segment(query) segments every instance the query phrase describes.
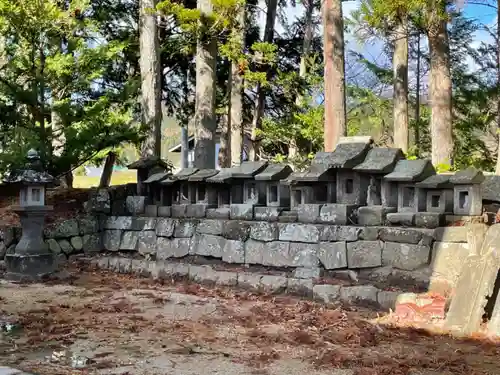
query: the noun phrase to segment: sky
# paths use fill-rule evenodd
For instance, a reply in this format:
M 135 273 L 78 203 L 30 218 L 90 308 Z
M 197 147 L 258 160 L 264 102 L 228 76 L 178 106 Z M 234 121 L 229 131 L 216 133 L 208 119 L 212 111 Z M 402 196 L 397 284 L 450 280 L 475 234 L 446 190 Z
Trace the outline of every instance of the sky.
M 475 19 L 481 24 L 485 25 L 490 28 L 496 28 L 496 9 L 487 6 L 471 4 L 466 0 L 463 9 L 464 15 L 469 18 Z M 387 56 L 381 55 L 382 42 L 377 42 L 363 45 L 356 41 L 356 36 L 351 33 L 346 33 L 345 39 L 351 49 L 361 53 L 375 62 L 380 63 L 384 62 L 376 59 L 387 59 Z M 343 1 L 343 13 L 345 18 L 349 17 L 352 11 L 357 9 L 360 3 L 359 0 Z M 492 39 L 486 30 L 482 29 L 475 32 L 473 46 L 479 46 L 482 41 L 491 41 Z M 287 10 L 289 22 L 293 19 L 300 16 L 303 12 L 303 7 L 299 4 L 295 7 L 289 6 Z M 260 14 L 260 22 L 263 27 L 265 24 L 265 13 Z M 261 0 L 259 5 L 261 9 L 266 9 L 265 1 Z M 277 25 L 276 31 L 279 32 L 283 30 L 282 25 Z M 474 63 L 470 60 L 470 69 L 474 71 Z M 346 70 L 350 68 L 348 66 Z

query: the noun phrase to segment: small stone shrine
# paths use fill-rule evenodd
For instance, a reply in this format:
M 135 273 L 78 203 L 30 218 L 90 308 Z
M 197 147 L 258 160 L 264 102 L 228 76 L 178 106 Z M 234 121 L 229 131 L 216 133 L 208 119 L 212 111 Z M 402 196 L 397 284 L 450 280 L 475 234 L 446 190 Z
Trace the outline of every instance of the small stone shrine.
M 19 215 L 22 228 L 22 236 L 17 245 L 14 252 L 5 256 L 7 270 L 6 278 L 13 280 L 38 280 L 53 273 L 58 268 L 54 253 L 50 252 L 43 238 L 45 215 L 54 208 L 45 205 L 46 186 L 53 183 L 53 177 L 44 171 L 42 163 L 38 154 L 35 150 L 30 150 L 27 155 L 27 162 L 24 168 L 11 172 L 3 182 L 19 186 L 19 205 L 13 207 L 13 211 Z
M 352 169 L 361 175 L 366 176 L 365 181 L 369 179 L 366 195 L 366 206 L 359 207 L 358 214 L 358 224 L 363 225 L 384 225 L 386 220 L 386 214 L 397 212 L 397 203 L 393 206 L 385 206 L 382 202 L 387 202 L 391 200 L 391 196 L 382 197 L 383 176 L 392 172 L 397 162 L 404 159 L 404 155 L 400 149 L 394 148 L 373 148 L 369 151 L 365 160 L 360 164 Z M 396 198 L 398 193 L 392 192 L 388 189 L 384 189 L 385 195 L 393 193 Z
M 194 184 L 189 184 L 188 180 L 190 176 L 198 172 L 199 168 L 186 168 L 181 170 L 177 174 L 172 175 L 160 182 L 161 187 L 166 190 L 166 194 L 170 193 L 172 198 L 171 215 L 173 217 L 186 217 L 187 213 L 187 206 L 195 203 L 196 199 L 196 189 Z
M 137 196 L 143 196 L 147 195 L 147 187 L 143 184 L 149 177 L 157 173 L 163 172 L 167 172 L 171 171 L 172 167 L 170 164 L 164 161 L 157 157 L 151 156 L 152 157 L 142 158 L 135 162 L 128 165 L 128 169 L 137 170 Z
M 471 167 L 464 170 L 456 172 L 453 176 L 450 177 L 450 182 L 453 186 L 454 192 L 454 207 L 453 211 L 455 215 L 459 215 L 478 216 L 482 215 L 482 203 L 481 184 L 485 178 L 482 172 Z
M 432 163 L 428 160 L 399 160 L 395 166 L 394 171 L 384 176 L 384 182 L 382 186 L 382 204 L 387 207 L 391 207 L 397 203 L 397 212 L 387 214 L 387 220 L 392 224 L 410 226 L 414 225 L 415 218 L 415 214 L 420 211 L 425 211 L 426 207 L 426 196 L 425 191 L 416 187 L 415 183 L 422 181 L 436 173 Z M 397 190 L 397 194 L 393 193 Z

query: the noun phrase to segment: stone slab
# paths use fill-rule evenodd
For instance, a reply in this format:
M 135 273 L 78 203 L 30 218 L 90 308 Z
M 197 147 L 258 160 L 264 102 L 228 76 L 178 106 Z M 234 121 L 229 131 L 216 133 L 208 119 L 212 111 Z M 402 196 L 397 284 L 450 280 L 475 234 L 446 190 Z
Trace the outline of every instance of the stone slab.
M 156 249 L 157 259 L 161 260 L 165 260 L 169 258 L 181 258 L 189 254 L 191 239 L 187 238 L 175 238 L 157 237 L 157 244 Z
M 289 249 L 289 254 L 291 261 L 291 266 L 296 267 L 315 268 L 319 266 L 319 261 L 317 256 L 318 248 L 318 244 L 299 243 L 295 243 L 291 242 Z
M 412 271 L 429 264 L 430 258 L 430 246 L 393 242 L 385 242 L 382 253 L 382 265 L 385 266 L 389 265 L 399 269 Z
M 358 224 L 364 226 L 376 226 L 385 225 L 387 220 L 387 214 L 396 212 L 397 208 L 393 207 L 375 206 L 365 206 L 363 207 L 359 207 L 357 217 Z
M 375 287 L 371 285 L 361 285 L 357 286 L 343 286 L 340 290 L 340 298 L 343 302 L 352 303 L 359 303 L 378 304 L 377 295 L 379 290 Z
M 230 207 L 230 214 L 229 216 L 231 220 L 252 220 L 254 215 L 253 214 L 253 208 L 254 208 L 252 204 L 231 204 Z
M 288 224 L 279 224 L 279 240 L 282 241 L 298 242 L 311 243 L 319 243 L 319 231 L 317 226 L 309 224 L 290 223 Z
M 206 220 L 200 220 L 200 221 L 197 226 L 196 231 L 197 233 L 206 234 L 217 235 L 221 235 L 223 231 L 223 225 L 224 221 L 220 220 L 208 219 L 204 219 Z
M 327 223 L 337 225 L 347 225 L 356 223 L 356 211 L 359 206 L 355 205 L 341 204 L 324 204 L 320 210 L 319 223 Z
M 433 229 L 445 225 L 445 215 L 440 213 L 428 212 L 417 212 L 415 215 L 415 226 L 417 227 Z
M 467 226 L 451 226 L 449 227 L 444 227 L 436 228 L 434 232 L 434 236 L 436 241 L 443 242 L 448 242 L 467 243 Z
M 155 231 L 150 230 L 152 231 L 143 231 L 139 232 L 139 235 L 137 245 L 137 249 L 140 254 L 155 254 L 156 252 L 157 238 Z
M 105 230 L 103 236 L 103 245 L 105 250 L 112 251 L 118 251 L 120 248 L 121 239 L 122 231 L 120 230 Z
M 222 236 L 227 239 L 245 241 L 249 238 L 250 234 L 250 227 L 251 223 L 249 222 L 234 220 L 230 220 L 223 223 Z
M 408 227 L 414 226 L 415 220 L 415 213 L 409 212 L 399 212 L 395 213 L 391 213 L 387 214 L 387 221 L 392 225 L 393 225 L 410 226 Z
M 279 229 L 277 223 L 263 222 L 257 222 L 251 224 L 250 231 L 250 238 L 256 240 L 265 242 L 278 240 L 279 234 Z
M 155 231 L 157 236 L 166 237 L 172 237 L 174 233 L 175 226 L 175 222 L 176 223 L 174 219 L 166 218 L 159 218 L 156 225 Z
M 345 241 L 341 241 L 339 242 L 320 242 L 318 252 L 318 256 L 319 260 L 325 269 L 336 269 L 343 268 L 347 267 L 347 247 Z
M 432 256 L 432 261 L 431 266 L 433 271 L 431 279 L 430 290 L 431 291 L 447 294 L 455 287 L 461 271 L 470 252 L 468 244 L 464 243 L 441 242 L 437 241 L 433 243 Z
M 340 285 L 318 284 L 319 285 L 314 285 L 313 290 L 313 298 L 322 302 L 327 303 L 331 303 L 339 299 L 341 286 Z
M 189 252 L 196 255 L 208 256 L 218 258 L 222 258 L 223 251 L 226 241 L 223 237 L 205 234 L 196 234 L 193 238 L 191 245 L 191 249 Z
M 382 245 L 380 241 L 358 241 L 356 242 L 347 243 L 347 263 L 349 268 L 363 268 L 378 267 L 382 265 Z
M 283 208 L 277 207 L 254 207 L 254 216 L 255 220 L 260 220 L 270 222 L 274 222 L 278 221 L 280 215 L 283 210 Z
M 297 213 L 297 221 L 303 223 L 318 223 L 319 221 L 320 211 L 323 204 L 299 204 L 296 209 Z
M 245 244 L 243 241 L 235 240 L 223 239 L 224 245 L 222 252 L 222 260 L 227 263 L 234 263 L 241 264 L 245 263 Z
M 175 221 L 174 237 L 179 238 L 189 238 L 193 236 L 195 232 L 197 224 L 197 220 L 192 220 L 186 219 L 184 220 L 180 219 Z

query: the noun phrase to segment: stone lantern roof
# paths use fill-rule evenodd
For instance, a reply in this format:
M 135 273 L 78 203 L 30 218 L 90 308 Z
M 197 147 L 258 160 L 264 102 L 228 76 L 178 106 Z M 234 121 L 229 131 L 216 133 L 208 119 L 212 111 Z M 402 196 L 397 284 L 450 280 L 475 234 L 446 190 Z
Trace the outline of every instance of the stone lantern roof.
M 27 161 L 24 167 L 16 170 L 11 171 L 4 179 L 5 184 L 35 185 L 46 185 L 52 183 L 55 178 L 48 173 L 43 170 L 43 166 L 39 155 L 37 151 L 31 148 L 28 152 L 26 157 Z

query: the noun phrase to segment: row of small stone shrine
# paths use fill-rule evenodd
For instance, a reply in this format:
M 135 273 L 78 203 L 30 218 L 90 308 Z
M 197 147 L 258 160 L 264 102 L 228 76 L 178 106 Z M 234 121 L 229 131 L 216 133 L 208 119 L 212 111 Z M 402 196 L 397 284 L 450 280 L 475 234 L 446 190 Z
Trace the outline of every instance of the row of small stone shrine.
M 299 212 L 311 215 L 311 222 L 316 217 L 323 217 L 321 221 L 339 224 L 383 225 L 388 222 L 395 225 L 414 225 L 417 220 L 424 226 L 435 227 L 443 224 L 444 215 L 477 216 L 482 215 L 482 200 L 480 183 L 485 179 L 482 173 L 472 168 L 448 175 L 437 174 L 430 160 L 407 160 L 400 149 L 373 147 L 371 137 L 344 137 L 333 152 L 318 152 L 307 171 L 295 172 L 287 164 L 275 164 L 264 161 L 243 162 L 240 166 L 218 170 L 190 168 L 184 169 L 174 175 L 166 171 L 168 166 L 160 160 L 144 159 L 130 165 L 129 169 L 137 169 L 138 181 L 137 194 L 148 198 L 148 211 L 163 216 L 170 216 L 174 210 L 185 212 L 176 216 L 205 217 L 208 209 L 218 213 L 222 217 L 235 216 L 248 219 L 275 220 L 279 216 L 289 217 L 292 222 Z

